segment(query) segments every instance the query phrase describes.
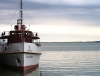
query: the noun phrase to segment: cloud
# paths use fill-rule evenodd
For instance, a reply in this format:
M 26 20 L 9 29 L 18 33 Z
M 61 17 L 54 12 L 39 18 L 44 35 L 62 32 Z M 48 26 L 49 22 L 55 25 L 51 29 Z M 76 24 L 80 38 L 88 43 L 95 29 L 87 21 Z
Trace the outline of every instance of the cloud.
M 72 0 L 30 0 L 26 1 L 28 0 L 23 0 L 23 4 L 24 4 L 26 8 L 31 10 L 34 9 L 34 10 L 38 9 L 36 10 L 40 9 L 38 10 L 43 9 L 54 9 L 52 8 L 56 9 L 71 8 L 99 8 L 100 6 L 100 1 L 98 0 L 87 0 L 89 1 L 85 0 L 74 0 L 76 1 Z M 1 5 L 0 9 L 15 9 L 16 6 L 20 6 L 19 5 L 20 0 L 9 0 L 11 1 L 5 0 L 1 0 L 0 3 L 0 7 Z
M 100 3 L 100 1 L 98 0 L 87 0 L 89 1 L 85 0 L 29 0 L 31 1 L 41 3 L 54 4 L 58 4 L 65 5 L 63 4 L 68 5 L 74 5 L 78 6 L 89 5 L 99 5 Z
M 79 37 L 81 41 L 82 40 L 93 38 L 90 40 L 99 39 L 100 35 L 99 37 L 100 30 L 99 32 L 100 26 L 100 1 L 98 0 L 79 0 L 23 0 L 24 6 L 24 23 L 27 25 L 31 24 L 29 25 L 34 25 L 34 27 L 32 26 L 32 29 L 30 30 L 38 31 L 43 35 L 41 35 L 44 40 L 44 37 L 42 36 L 47 36 L 47 42 L 49 38 L 51 38 L 50 34 L 51 36 L 52 34 L 52 39 L 56 40 L 59 36 L 61 39 L 65 40 L 67 39 L 69 40 L 73 40 L 73 38 L 77 40 L 78 40 Z M 1 0 L 0 3 L 0 26 L 2 25 L 13 24 L 13 27 L 16 23 L 16 21 L 19 17 L 19 13 L 18 9 L 19 3 L 20 0 L 9 0 L 11 1 L 5 0 Z M 13 18 L 12 18 L 13 14 L 15 13 L 14 17 Z M 16 14 L 15 11 L 15 10 L 17 10 Z M 94 38 L 94 36 L 96 37 L 98 38 Z M 65 37 L 66 39 L 63 39 Z M 30 19 L 29 17 L 30 15 Z M 11 21 L 11 17 L 12 19 Z M 59 42 L 59 39 L 58 40 Z

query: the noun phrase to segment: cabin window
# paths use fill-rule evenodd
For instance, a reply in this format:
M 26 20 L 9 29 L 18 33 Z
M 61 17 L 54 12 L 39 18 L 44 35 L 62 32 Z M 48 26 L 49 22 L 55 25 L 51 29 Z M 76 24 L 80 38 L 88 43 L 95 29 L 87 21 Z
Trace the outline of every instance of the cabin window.
M 27 32 L 23 34 L 25 35 L 24 36 L 26 37 L 27 36 Z
M 24 36 L 27 36 L 27 33 L 24 33 Z
M 1 43 L 4 44 L 8 44 L 8 39 L 1 39 Z
M 34 39 L 32 39 L 32 43 L 34 43 Z
M 30 33 L 28 33 L 28 36 L 30 36 Z
M 31 34 L 30 32 L 25 32 L 24 35 L 24 37 L 28 37 L 32 35 Z
M 11 35 L 14 35 L 14 33 L 11 33 Z
M 15 31 L 10 33 L 11 34 L 10 41 L 12 43 L 22 42 L 23 41 L 22 38 L 24 38 L 24 41 L 27 42 L 31 42 L 32 44 L 32 41 L 31 32 L 25 32 L 25 30 L 22 34 L 20 30 L 20 33 L 19 31 Z M 22 36 L 22 37 L 21 38 L 21 36 Z
M 32 39 L 32 43 L 39 43 L 41 41 L 38 39 Z

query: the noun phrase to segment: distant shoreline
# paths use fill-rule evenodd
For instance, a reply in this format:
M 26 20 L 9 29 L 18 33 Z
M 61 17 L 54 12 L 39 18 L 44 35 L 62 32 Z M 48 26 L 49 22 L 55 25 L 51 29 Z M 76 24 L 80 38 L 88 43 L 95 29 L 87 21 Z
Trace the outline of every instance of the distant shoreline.
M 97 43 L 100 43 L 100 41 L 75 41 L 77 42 L 73 41 L 75 42 L 40 42 L 43 43 L 90 43 L 88 42 L 93 43 L 91 42 L 95 43 L 93 42 Z

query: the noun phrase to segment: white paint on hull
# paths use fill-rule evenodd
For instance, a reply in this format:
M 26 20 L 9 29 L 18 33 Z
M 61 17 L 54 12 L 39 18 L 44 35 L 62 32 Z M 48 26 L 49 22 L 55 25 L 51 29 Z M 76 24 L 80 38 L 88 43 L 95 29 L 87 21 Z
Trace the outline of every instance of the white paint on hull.
M 27 52 L 41 52 L 39 48 L 40 47 L 36 47 L 38 46 L 34 43 L 24 43 L 24 51 Z
M 14 66 L 18 66 L 16 62 L 17 62 L 17 58 L 20 58 L 21 62 L 20 66 L 23 66 L 24 64 L 23 60 L 24 54 L 1 54 L 0 57 L 2 62 L 1 63 L 5 65 Z
M 34 65 L 35 64 L 39 64 L 40 56 L 40 54 L 24 54 L 24 66 Z
M 29 54 L 23 53 L 20 53 L 16 54 L 2 54 L 1 53 L 0 58 L 2 62 L 1 63 L 5 65 L 18 67 L 18 66 L 22 67 L 25 66 L 23 67 L 27 66 L 39 64 L 40 55 L 38 54 Z
M 1 50 L 0 54 L 0 63 L 4 64 L 5 65 L 19 67 L 17 66 L 22 67 L 29 66 L 39 64 L 40 54 L 41 52 L 40 47 L 39 47 L 34 43 L 28 43 L 24 42 L 22 43 L 14 43 L 9 45 L 6 50 L 2 50 L 3 49 L 1 46 L 1 48 L 0 52 Z
M 40 47 L 39 47 L 34 43 L 30 43 L 25 42 L 21 43 L 15 43 L 8 45 L 10 46 L 0 47 L 0 51 L 5 53 L 8 52 L 10 53 L 15 52 L 34 52 L 41 53 Z M 7 49 L 6 50 L 3 48 L 7 47 Z

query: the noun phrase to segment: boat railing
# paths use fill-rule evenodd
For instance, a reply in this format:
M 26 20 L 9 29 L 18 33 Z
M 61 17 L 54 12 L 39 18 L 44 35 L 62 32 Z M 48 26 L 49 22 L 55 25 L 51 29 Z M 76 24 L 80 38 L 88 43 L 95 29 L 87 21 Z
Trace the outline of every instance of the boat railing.
M 9 31 L 4 31 L 3 33 L 2 31 L 2 36 L 9 35 Z
M 41 46 L 40 42 L 36 42 L 34 43 L 38 46 Z
M 38 33 L 36 32 L 32 32 L 33 34 L 33 36 L 38 36 Z
M 34 43 L 38 46 L 41 46 L 40 41 L 40 39 L 36 40 L 33 40 L 32 43 Z
M 2 36 L 9 35 L 11 33 L 8 31 L 4 31 L 3 33 L 2 31 Z M 38 33 L 36 32 L 32 32 L 32 36 L 34 36 L 38 37 Z

